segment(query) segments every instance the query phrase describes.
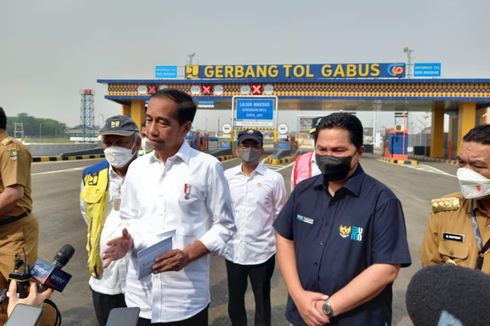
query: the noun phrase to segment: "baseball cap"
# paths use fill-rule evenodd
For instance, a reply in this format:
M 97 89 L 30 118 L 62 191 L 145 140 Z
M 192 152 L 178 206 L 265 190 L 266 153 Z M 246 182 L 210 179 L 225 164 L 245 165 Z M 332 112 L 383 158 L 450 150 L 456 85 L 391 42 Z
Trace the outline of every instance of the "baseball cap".
M 112 135 L 125 136 L 129 136 L 139 131 L 139 130 L 135 122 L 130 118 L 126 116 L 122 115 L 117 115 L 106 119 L 104 127 L 100 131 L 100 135 Z
M 251 130 L 245 130 L 241 131 L 238 135 L 238 143 L 240 144 L 247 140 L 251 140 L 263 145 L 263 136 L 261 132 L 257 130 L 253 130 L 249 129 Z

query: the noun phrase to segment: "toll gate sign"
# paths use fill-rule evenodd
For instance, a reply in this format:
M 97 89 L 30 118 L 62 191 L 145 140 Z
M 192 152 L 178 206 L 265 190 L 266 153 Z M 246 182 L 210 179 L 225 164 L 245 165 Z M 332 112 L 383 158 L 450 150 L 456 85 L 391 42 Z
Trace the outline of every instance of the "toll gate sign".
M 277 98 L 275 97 L 257 97 L 251 96 L 249 97 L 235 97 L 233 102 L 234 106 L 234 118 L 235 126 L 242 127 L 274 127 L 274 120 Z

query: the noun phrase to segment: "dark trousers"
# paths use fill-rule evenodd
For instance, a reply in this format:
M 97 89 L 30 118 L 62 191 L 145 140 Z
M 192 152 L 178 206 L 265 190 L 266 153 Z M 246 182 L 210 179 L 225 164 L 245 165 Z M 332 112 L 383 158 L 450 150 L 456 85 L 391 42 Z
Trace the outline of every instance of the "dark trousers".
M 110 295 L 100 293 L 92 290 L 92 294 L 93 304 L 97 320 L 100 326 L 105 326 L 107 322 L 110 311 L 114 308 L 121 307 L 126 307 L 125 299 L 124 298 L 124 294 Z
M 270 299 L 271 281 L 275 266 L 275 254 L 263 264 L 253 265 L 244 265 L 236 264 L 230 261 L 226 260 L 226 264 L 228 281 L 228 292 L 229 296 L 228 309 L 228 313 L 233 326 L 247 326 L 247 317 L 244 298 L 247 287 L 248 278 L 249 276 L 255 300 L 255 325 L 271 325 L 271 303 Z
M 158 326 L 208 326 L 208 313 L 209 305 L 206 308 L 197 314 L 187 319 L 180 321 L 164 323 L 151 323 L 150 319 L 139 318 L 137 326 L 151 326 L 149 325 Z

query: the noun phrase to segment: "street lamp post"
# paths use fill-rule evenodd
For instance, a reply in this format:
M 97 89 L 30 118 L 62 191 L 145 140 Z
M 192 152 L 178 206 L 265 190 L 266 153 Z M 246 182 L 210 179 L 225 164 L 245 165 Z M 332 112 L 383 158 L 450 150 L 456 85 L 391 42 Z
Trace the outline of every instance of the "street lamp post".
M 196 52 L 194 52 L 192 53 L 187 55 L 187 56 L 189 60 L 189 65 L 192 65 L 193 63 L 193 59 L 196 54 Z
M 412 76 L 412 52 L 415 50 L 408 48 L 410 47 L 406 47 L 402 50 L 406 53 L 407 57 L 407 78 L 411 78 Z

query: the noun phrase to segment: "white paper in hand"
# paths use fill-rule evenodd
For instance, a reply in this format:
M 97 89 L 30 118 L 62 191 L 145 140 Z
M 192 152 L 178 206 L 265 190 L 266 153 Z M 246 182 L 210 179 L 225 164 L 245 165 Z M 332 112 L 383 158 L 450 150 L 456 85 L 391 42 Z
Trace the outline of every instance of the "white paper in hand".
M 138 279 L 140 280 L 145 277 L 152 273 L 152 266 L 156 258 L 161 255 L 171 250 L 172 250 L 172 243 L 175 236 L 175 229 L 167 232 L 158 235 L 159 241 L 152 245 L 137 252 L 137 259 Z

